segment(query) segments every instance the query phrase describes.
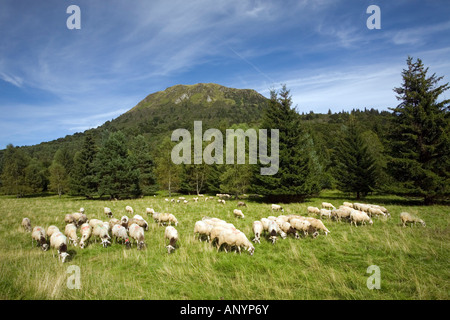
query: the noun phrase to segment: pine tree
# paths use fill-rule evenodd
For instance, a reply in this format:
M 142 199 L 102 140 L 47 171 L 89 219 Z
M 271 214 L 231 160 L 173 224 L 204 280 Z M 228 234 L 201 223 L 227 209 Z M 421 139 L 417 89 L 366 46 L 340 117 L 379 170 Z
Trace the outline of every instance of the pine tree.
M 392 175 L 398 182 L 393 191 L 403 194 L 421 196 L 427 204 L 432 203 L 436 198 L 450 195 L 450 125 L 449 110 L 450 99 L 439 100 L 439 98 L 449 87 L 449 83 L 438 85 L 443 78 L 435 75 L 427 76 L 428 68 L 425 68 L 421 60 L 413 61 L 412 57 L 407 58 L 407 68 L 402 71 L 403 82 L 401 87 L 394 88 L 397 98 L 401 102 L 396 108 L 392 108 L 392 120 L 393 126 L 391 152 L 391 159 L 388 167 Z
M 129 155 L 126 137 L 121 131 L 110 134 L 104 145 L 100 149 L 97 155 L 94 165 L 96 169 L 98 180 L 98 192 L 100 196 L 105 194 L 110 196 L 111 199 L 120 199 L 126 197 L 140 195 L 139 182 L 139 169 L 136 168 L 136 164 L 133 157 Z
M 358 200 L 361 196 L 365 196 L 374 189 L 377 182 L 375 161 L 369 152 L 368 147 L 356 126 L 354 119 L 351 119 L 348 127 L 342 126 L 342 137 L 337 146 L 336 151 L 336 161 L 337 165 L 335 169 L 335 177 L 339 191 L 355 193 Z
M 94 138 L 91 132 L 88 132 L 85 137 L 83 144 L 82 149 L 75 154 L 74 159 L 73 169 L 70 176 L 71 194 L 82 195 L 88 198 L 92 198 L 97 192 L 97 179 L 94 164 L 94 160 L 97 153 L 97 147 L 95 144 Z
M 289 90 L 284 85 L 279 94 L 272 89 L 268 107 L 265 112 L 261 128 L 268 129 L 279 129 L 279 171 L 274 175 L 260 175 L 258 167 L 254 175 L 253 191 L 264 196 L 278 200 L 284 200 L 288 201 L 307 196 L 320 191 L 319 185 L 316 183 L 317 179 L 313 175 L 314 171 L 320 170 L 320 166 L 317 162 L 317 158 L 314 153 L 314 146 L 311 137 L 305 129 L 300 124 L 300 117 L 292 107 L 292 101 Z

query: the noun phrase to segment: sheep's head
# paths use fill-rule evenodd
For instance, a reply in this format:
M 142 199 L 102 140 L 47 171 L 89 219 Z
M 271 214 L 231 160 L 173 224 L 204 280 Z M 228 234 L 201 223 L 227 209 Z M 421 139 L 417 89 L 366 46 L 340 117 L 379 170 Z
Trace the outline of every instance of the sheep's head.
M 251 256 L 253 255 L 255 250 L 254 246 L 250 244 L 250 245 L 247 250 Z
M 167 248 L 169 255 L 172 251 L 176 250 L 174 249 L 176 248 L 171 245 L 167 245 L 166 248 Z
M 426 226 L 425 222 L 421 219 L 419 219 L 419 224 L 420 222 L 422 226 L 425 227 Z
M 45 244 L 42 244 L 41 248 L 43 251 L 47 251 L 49 249 L 49 245 L 47 243 L 43 243 Z
M 128 238 L 126 239 L 125 240 L 125 244 L 127 249 L 130 249 L 131 247 L 131 243 Z
M 86 244 L 82 239 L 80 242 L 80 249 L 84 249 L 86 245 Z
M 138 244 L 138 249 L 140 250 L 144 248 L 146 247 L 144 246 L 146 246 L 144 241 L 139 241 Z
M 111 245 L 111 243 L 107 238 L 103 238 L 102 241 L 102 246 L 105 248 L 107 248 L 108 245 Z
M 67 252 L 61 252 L 60 254 L 60 258 L 63 264 L 65 262 L 66 258 L 70 256 Z

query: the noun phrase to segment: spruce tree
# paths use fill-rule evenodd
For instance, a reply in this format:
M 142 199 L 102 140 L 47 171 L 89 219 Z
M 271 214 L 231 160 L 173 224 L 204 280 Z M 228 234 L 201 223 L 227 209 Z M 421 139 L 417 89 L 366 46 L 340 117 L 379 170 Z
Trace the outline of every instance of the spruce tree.
M 320 191 L 319 185 L 316 183 L 317 179 L 313 176 L 313 172 L 317 173 L 320 168 L 315 157 L 313 141 L 307 130 L 300 125 L 300 117 L 292 107 L 292 100 L 289 92 L 284 84 L 279 94 L 272 89 L 268 106 L 265 111 L 261 128 L 266 129 L 279 129 L 279 169 L 277 173 L 273 175 L 261 175 L 258 166 L 254 174 L 253 191 L 275 201 L 289 201 L 305 197 Z M 268 145 L 270 145 L 270 139 L 268 139 Z
M 139 183 L 137 193 L 147 195 L 155 193 L 157 191 L 156 178 L 154 172 L 154 162 L 150 153 L 150 147 L 147 141 L 143 135 L 138 135 L 132 140 L 130 148 L 131 157 L 135 164 L 135 166 L 139 171 Z
M 438 85 L 443 78 L 435 75 L 427 76 L 428 70 L 418 58 L 414 63 L 412 57 L 407 58 L 407 69 L 403 70 L 402 75 L 403 81 L 400 87 L 394 88 L 397 98 L 401 103 L 396 107 L 391 109 L 393 129 L 389 168 L 390 172 L 397 182 L 392 190 L 398 193 L 423 197 L 426 204 L 432 203 L 436 198 L 448 196 L 450 192 L 450 127 L 449 108 L 450 100 L 438 98 L 449 88 L 449 83 Z
M 3 156 L 3 167 L 1 176 L 2 184 L 2 191 L 6 194 L 13 194 L 19 197 L 23 197 L 26 193 L 27 189 L 26 178 L 26 169 L 31 159 L 19 148 L 15 147 L 11 144 L 8 144 Z
M 97 147 L 95 143 L 94 138 L 91 132 L 88 132 L 85 136 L 82 149 L 75 154 L 74 159 L 73 169 L 70 176 L 71 193 L 73 194 L 85 196 L 87 198 L 92 198 L 97 192 L 97 179 L 94 164 L 95 157 L 97 153 Z
M 335 152 L 336 159 L 335 178 L 337 182 L 338 189 L 345 192 L 355 193 L 358 200 L 361 196 L 365 196 L 374 189 L 377 181 L 375 160 L 369 152 L 367 144 L 364 141 L 360 132 L 357 128 L 354 119 L 351 119 L 348 127 L 343 125 L 342 130 L 342 136 L 337 145 Z

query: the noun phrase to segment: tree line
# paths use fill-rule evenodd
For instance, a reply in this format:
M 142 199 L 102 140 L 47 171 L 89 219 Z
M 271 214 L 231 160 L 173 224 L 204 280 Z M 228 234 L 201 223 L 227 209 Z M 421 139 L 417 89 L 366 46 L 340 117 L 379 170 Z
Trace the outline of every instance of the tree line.
M 206 193 L 229 193 L 237 197 L 246 193 L 258 194 L 275 201 L 299 200 L 319 193 L 322 189 L 333 188 L 353 194 L 358 199 L 372 192 L 381 192 L 422 197 L 426 203 L 431 203 L 437 199 L 448 199 L 450 187 L 450 139 L 449 100 L 440 98 L 449 87 L 448 83 L 439 84 L 443 78 L 435 75 L 428 76 L 428 70 L 419 58 L 415 61 L 408 56 L 407 67 L 402 73 L 403 80 L 400 86 L 393 89 L 400 103 L 389 112 L 380 112 L 374 109 L 324 114 L 300 114 L 295 111 L 289 90 L 284 85 L 280 91 L 272 91 L 259 128 L 279 128 L 280 165 L 278 173 L 272 176 L 259 175 L 260 165 L 199 164 L 175 165 L 171 160 L 171 152 L 175 143 L 168 137 L 152 148 L 144 135 L 127 136 L 121 131 L 103 131 L 100 143 L 96 142 L 93 135 L 87 132 L 80 150 L 74 150 L 64 147 L 56 151 L 51 162 L 45 163 L 30 156 L 20 148 L 8 145 L 1 160 L 0 184 L 2 193 L 20 196 L 49 191 L 59 194 L 80 195 L 87 198 L 104 197 L 119 199 L 149 195 L 165 189 L 170 198 L 174 192 L 195 194 Z M 248 123 L 234 124 L 232 129 L 249 129 Z

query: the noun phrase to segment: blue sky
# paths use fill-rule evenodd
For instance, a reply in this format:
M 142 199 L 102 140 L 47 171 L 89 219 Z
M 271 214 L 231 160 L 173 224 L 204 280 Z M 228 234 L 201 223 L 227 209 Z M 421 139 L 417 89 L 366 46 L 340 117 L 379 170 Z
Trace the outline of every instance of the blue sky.
M 149 94 L 177 84 L 214 83 L 236 88 L 251 88 L 268 97 L 270 89 L 286 83 L 298 111 L 321 113 L 367 107 L 383 110 L 398 104 L 392 89 L 401 84 L 401 73 L 408 55 L 421 58 L 430 71 L 450 80 L 450 5 L 449 1 L 303 0 L 290 1 L 200 0 L 181 1 L 79 0 L 0 0 L 0 150 L 10 143 L 17 145 L 32 145 L 96 127 L 130 109 Z M 74 4 L 81 8 L 81 30 L 70 30 L 66 27 L 67 7 Z M 381 30 L 370 30 L 366 27 L 367 7 L 377 4 L 381 10 Z

